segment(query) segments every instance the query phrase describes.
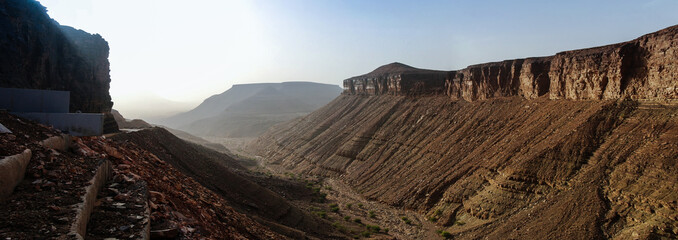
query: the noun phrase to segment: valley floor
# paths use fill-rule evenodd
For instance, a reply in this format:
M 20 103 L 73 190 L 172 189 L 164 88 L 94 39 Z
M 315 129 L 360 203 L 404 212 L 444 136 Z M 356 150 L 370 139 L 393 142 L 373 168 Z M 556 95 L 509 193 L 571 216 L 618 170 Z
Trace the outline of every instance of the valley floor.
M 396 208 L 380 202 L 366 199 L 348 185 L 340 180 L 333 178 L 318 179 L 314 176 L 295 175 L 275 165 L 268 164 L 260 157 L 252 156 L 241 150 L 231 150 L 240 157 L 241 162 L 255 160 L 256 164 L 249 164 L 254 172 L 270 176 L 273 181 L 287 180 L 306 183 L 306 187 L 310 189 L 318 189 L 324 199 L 320 202 L 316 201 L 301 200 L 291 196 L 299 194 L 290 192 L 291 188 L 269 188 L 287 199 L 298 207 L 311 213 L 319 215 L 325 220 L 331 222 L 333 227 L 345 234 L 350 238 L 359 239 L 363 238 L 376 239 L 445 239 L 442 235 L 442 228 L 434 224 L 432 219 L 428 219 L 423 215 L 414 211 Z M 219 143 L 229 147 L 234 147 L 222 139 Z M 266 183 L 258 182 L 261 186 L 266 186 Z M 208 140 L 213 141 L 218 138 L 209 138 Z M 375 227 L 381 229 L 375 232 Z

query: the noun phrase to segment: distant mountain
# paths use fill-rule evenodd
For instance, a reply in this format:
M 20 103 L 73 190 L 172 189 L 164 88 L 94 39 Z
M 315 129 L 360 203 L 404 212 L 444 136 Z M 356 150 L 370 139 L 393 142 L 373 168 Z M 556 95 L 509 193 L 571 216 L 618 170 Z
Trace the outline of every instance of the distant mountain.
M 115 102 L 115 108 L 123 113 L 126 118 L 143 119 L 150 122 L 157 122 L 162 119 L 184 112 L 196 107 L 199 103 L 198 101 L 190 102 L 183 102 L 171 100 L 158 95 L 157 94 L 144 92 L 143 94 L 134 94 L 127 96 L 119 96 L 114 98 Z M 152 108 L 152 112 L 148 110 Z
M 328 103 L 339 95 L 342 90 L 340 86 L 308 82 L 286 82 L 280 83 L 244 84 L 234 86 L 230 89 L 220 94 L 211 96 L 194 109 L 162 120 L 157 122 L 162 124 L 198 135 L 205 136 L 236 137 L 255 137 L 267 130 L 271 126 L 307 114 Z

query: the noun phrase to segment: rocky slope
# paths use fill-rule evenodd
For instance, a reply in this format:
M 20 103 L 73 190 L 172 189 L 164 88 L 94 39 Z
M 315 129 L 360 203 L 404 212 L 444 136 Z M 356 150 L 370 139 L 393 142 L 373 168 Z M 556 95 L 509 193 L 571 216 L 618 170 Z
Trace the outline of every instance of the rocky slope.
M 326 106 L 303 118 L 275 127 L 247 147 L 270 163 L 298 173 L 308 173 L 333 177 L 346 182 L 365 197 L 395 206 L 416 210 L 435 219 L 445 230 L 462 239 L 497 238 L 526 239 L 587 239 L 676 238 L 678 233 L 678 161 L 678 116 L 676 86 L 678 82 L 678 25 L 628 42 L 603 47 L 565 52 L 549 57 L 522 59 L 476 65 L 457 71 L 444 72 L 419 70 L 395 63 L 375 70 L 378 74 L 370 74 L 345 80 L 345 93 Z M 425 77 L 406 77 L 413 71 Z M 410 91 L 408 86 L 419 86 L 418 91 Z
M 0 111 L 0 122 L 14 132 L 0 134 L 0 164 L 5 165 L 6 157 L 23 151 L 30 153 L 24 176 L 6 198 L 0 199 L 0 237 L 4 239 L 77 239 L 71 233 L 75 219 L 83 219 L 87 230 L 87 239 L 145 239 L 137 231 L 147 225 L 152 236 L 157 236 L 159 232 L 173 239 L 285 239 L 285 237 L 272 231 L 243 214 L 236 212 L 225 199 L 202 185 L 145 149 L 128 142 L 117 143 L 103 137 L 72 138 L 70 146 L 56 148 L 45 139 L 59 138 L 60 133 L 53 129 Z M 96 166 L 103 161 L 110 163 L 111 175 L 106 188 L 101 190 L 111 194 L 88 199 L 85 195 L 91 185 L 95 185 L 93 175 L 100 173 Z M 81 217 L 81 209 L 88 201 L 98 206 L 91 211 L 93 218 Z M 134 195 L 124 192 L 121 186 L 134 185 L 140 194 Z M 16 174 L 12 168 L 0 168 L 0 176 Z
M 159 122 L 168 126 L 201 136 L 212 136 L 237 138 L 258 136 L 271 126 L 307 114 L 329 102 L 342 91 L 339 87 L 332 85 L 307 82 L 285 82 L 281 83 L 247 84 L 235 85 L 224 93 L 210 97 L 197 107 L 191 111 L 174 116 Z
M 63 90 L 71 91 L 70 111 L 94 112 L 96 113 L 109 112 L 113 104 L 108 91 L 110 81 L 108 55 L 109 48 L 107 42 L 98 34 L 92 35 L 83 31 L 60 25 L 48 16 L 44 7 L 36 1 L 30 0 L 8 0 L 0 2 L 0 59 L 0 87 Z
M 132 143 L 152 153 L 160 159 L 170 164 L 175 168 L 198 182 L 203 186 L 218 194 L 227 201 L 228 205 L 253 218 L 259 222 L 284 235 L 294 238 L 318 237 L 322 239 L 337 238 L 331 234 L 334 230 L 329 224 L 289 203 L 286 199 L 254 182 L 246 169 L 240 165 L 238 161 L 229 156 L 198 145 L 186 142 L 178 138 L 163 128 L 153 128 L 134 132 L 117 135 L 111 138 L 118 143 Z

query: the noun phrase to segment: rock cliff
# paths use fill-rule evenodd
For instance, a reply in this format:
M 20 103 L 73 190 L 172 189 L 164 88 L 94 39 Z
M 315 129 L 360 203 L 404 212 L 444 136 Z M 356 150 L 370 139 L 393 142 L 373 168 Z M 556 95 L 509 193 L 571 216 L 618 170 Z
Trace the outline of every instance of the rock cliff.
M 408 79 L 425 87 L 415 93 L 403 87 L 403 69 L 429 75 L 433 72 L 390 64 L 380 69 L 392 69 L 382 73 L 351 78 L 344 81 L 345 92 L 328 105 L 303 118 L 273 128 L 248 146 L 248 150 L 289 171 L 327 176 L 346 182 L 366 198 L 417 211 L 441 219 L 437 222 L 458 239 L 591 239 L 678 238 L 678 150 L 678 106 L 675 101 L 678 70 L 678 27 L 671 27 L 628 42 L 596 48 L 563 52 L 550 57 L 531 58 L 476 65 L 457 71 L 435 72 L 436 78 Z
M 108 91 L 110 82 L 108 55 L 109 48 L 107 42 L 99 35 L 93 35 L 69 27 L 61 26 L 47 15 L 45 8 L 36 1 L 9 0 L 0 2 L 0 59 L 0 87 L 43 89 L 71 91 L 70 111 L 95 112 L 109 112 L 112 106 L 111 98 Z
M 678 25 L 657 32 L 645 35 L 632 41 L 594 48 L 561 52 L 554 56 L 511 60 L 474 65 L 455 71 L 439 71 L 419 69 L 398 63 L 383 66 L 370 73 L 344 80 L 344 94 L 395 95 L 412 95 L 445 94 L 454 100 L 463 99 L 469 101 L 481 100 L 494 97 L 519 96 L 531 99 L 548 94 L 550 99 L 568 99 L 585 100 L 616 99 L 628 97 L 635 99 L 678 99 L 678 67 L 675 59 L 678 59 Z

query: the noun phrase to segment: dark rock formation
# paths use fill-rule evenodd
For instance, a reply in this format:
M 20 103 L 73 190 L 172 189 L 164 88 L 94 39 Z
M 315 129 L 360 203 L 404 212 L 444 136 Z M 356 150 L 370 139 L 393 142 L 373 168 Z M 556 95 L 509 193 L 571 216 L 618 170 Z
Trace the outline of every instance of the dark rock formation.
M 70 111 L 76 111 L 100 113 L 110 111 L 112 104 L 108 90 L 110 81 L 108 55 L 108 44 L 101 36 L 89 34 L 83 31 L 61 26 L 47 15 L 46 9 L 36 1 L 30 0 L 7 0 L 0 2 L 0 87 L 64 90 L 71 91 Z

